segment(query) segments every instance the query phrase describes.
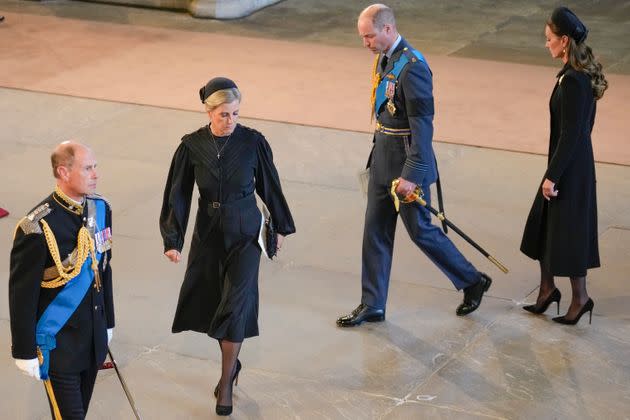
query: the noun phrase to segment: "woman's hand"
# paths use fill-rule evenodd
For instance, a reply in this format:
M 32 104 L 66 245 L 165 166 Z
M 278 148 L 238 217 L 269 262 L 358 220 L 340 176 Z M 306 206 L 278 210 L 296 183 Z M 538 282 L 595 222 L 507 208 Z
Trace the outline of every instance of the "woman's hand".
M 555 190 L 555 183 L 549 180 L 550 179 L 545 179 L 542 185 L 542 196 L 549 201 L 554 197 L 558 196 L 558 192 L 559 191 Z
M 181 259 L 181 253 L 174 249 L 172 249 L 167 251 L 163 254 L 172 262 L 175 263 L 179 263 Z
M 277 250 L 279 251 L 281 248 L 285 237 L 283 235 L 279 234 L 277 234 Z

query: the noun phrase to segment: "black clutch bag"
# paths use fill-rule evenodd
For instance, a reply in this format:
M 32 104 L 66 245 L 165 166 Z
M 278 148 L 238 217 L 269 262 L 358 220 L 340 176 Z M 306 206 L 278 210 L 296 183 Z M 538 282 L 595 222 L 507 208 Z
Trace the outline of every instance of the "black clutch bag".
M 261 226 L 259 234 L 258 243 L 266 257 L 272 259 L 277 253 L 277 233 L 270 214 L 267 208 L 263 205 L 261 213 L 262 215 L 261 222 Z

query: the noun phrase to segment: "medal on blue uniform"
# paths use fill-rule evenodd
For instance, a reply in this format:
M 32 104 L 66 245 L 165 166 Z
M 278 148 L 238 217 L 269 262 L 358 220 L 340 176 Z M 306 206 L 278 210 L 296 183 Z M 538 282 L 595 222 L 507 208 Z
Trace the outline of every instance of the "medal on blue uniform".
M 393 100 L 395 93 L 396 82 L 394 81 L 387 81 L 385 95 L 388 99 L 387 104 L 386 106 L 389 112 L 393 117 L 396 112 L 396 107 L 393 101 Z
M 99 253 L 103 253 L 111 249 L 112 243 L 112 239 L 111 228 L 107 226 L 107 228 L 95 233 L 95 242 L 96 248 Z

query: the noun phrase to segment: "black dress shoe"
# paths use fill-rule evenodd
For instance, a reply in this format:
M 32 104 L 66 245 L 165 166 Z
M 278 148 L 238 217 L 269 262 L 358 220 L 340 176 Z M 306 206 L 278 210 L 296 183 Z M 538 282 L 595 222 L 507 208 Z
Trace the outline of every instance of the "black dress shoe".
M 557 312 L 559 315 L 559 303 L 561 299 L 561 292 L 556 287 L 553 292 L 548 296 L 546 300 L 539 305 L 536 304 L 523 306 L 523 309 L 529 312 L 536 314 L 542 314 L 547 310 L 551 303 L 556 302 L 557 304 Z
M 594 303 L 590 297 L 582 308 L 581 308 L 576 317 L 572 319 L 567 319 L 566 315 L 552 318 L 553 321 L 562 324 L 569 325 L 573 325 L 577 324 L 581 317 L 587 312 L 589 312 L 589 324 L 591 324 L 592 318 L 592 312 L 594 307 Z
M 492 283 L 492 279 L 484 273 L 480 273 L 480 280 L 475 284 L 464 289 L 464 298 L 462 303 L 457 308 L 455 313 L 459 316 L 464 316 L 476 310 L 480 305 L 483 295 L 490 287 Z
M 348 327 L 360 325 L 363 322 L 380 322 L 385 320 L 385 310 L 369 307 L 368 305 L 361 303 L 358 307 L 349 314 L 338 318 L 336 322 L 339 327 Z

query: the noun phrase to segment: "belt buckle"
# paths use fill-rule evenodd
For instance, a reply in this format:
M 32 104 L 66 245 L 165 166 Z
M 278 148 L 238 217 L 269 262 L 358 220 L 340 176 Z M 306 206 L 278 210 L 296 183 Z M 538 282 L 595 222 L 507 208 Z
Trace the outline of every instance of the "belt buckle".
M 220 208 L 220 204 L 221 206 L 220 202 L 212 202 L 212 208 L 215 209 Z

